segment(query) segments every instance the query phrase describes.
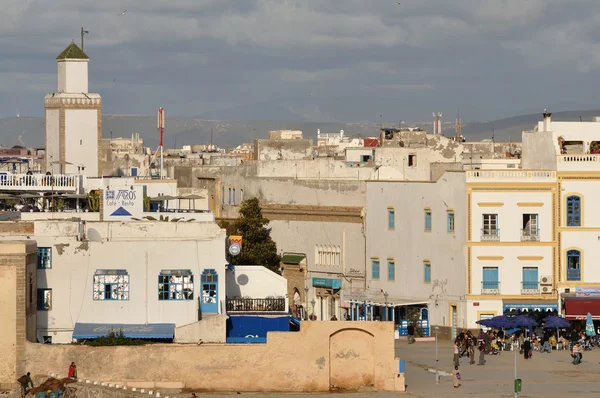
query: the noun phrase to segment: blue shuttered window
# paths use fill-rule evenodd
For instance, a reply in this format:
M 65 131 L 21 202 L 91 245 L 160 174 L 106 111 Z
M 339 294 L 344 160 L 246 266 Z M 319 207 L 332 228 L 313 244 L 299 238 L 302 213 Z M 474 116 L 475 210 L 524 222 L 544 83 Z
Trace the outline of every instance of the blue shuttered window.
M 425 231 L 431 231 L 432 229 L 432 212 L 430 211 L 425 211 Z
M 454 212 L 448 212 L 447 215 L 447 232 L 451 233 L 455 231 L 455 216 Z
M 578 196 L 568 196 L 567 199 L 567 211 L 566 209 L 567 217 L 567 226 L 581 226 L 581 198 Z
M 522 271 L 522 278 L 523 284 L 522 289 L 538 289 L 538 267 L 524 267 Z
M 499 284 L 498 279 L 498 267 L 483 267 L 483 283 L 482 285 L 483 289 L 498 289 Z
M 431 264 L 432 263 L 426 262 L 423 263 L 424 267 L 424 283 L 431 283 Z
M 390 260 L 388 262 L 388 281 L 394 281 L 395 279 L 395 262 Z
M 392 230 L 395 229 L 395 213 L 394 209 L 388 209 L 388 229 Z
M 38 247 L 37 250 L 37 268 L 40 269 L 51 269 L 52 267 L 52 248 L 50 247 Z
M 568 250 L 567 253 L 567 281 L 581 281 L 581 252 L 578 250 Z
M 380 278 L 380 264 L 379 260 L 372 260 L 372 279 L 379 280 Z

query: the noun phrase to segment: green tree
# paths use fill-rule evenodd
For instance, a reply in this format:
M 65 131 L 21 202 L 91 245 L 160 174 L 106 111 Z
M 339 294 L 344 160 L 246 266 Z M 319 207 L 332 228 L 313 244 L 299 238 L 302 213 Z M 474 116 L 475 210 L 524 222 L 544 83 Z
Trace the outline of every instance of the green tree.
M 231 256 L 231 263 L 234 265 L 262 265 L 280 275 L 280 257 L 277 253 L 277 247 L 270 235 L 271 230 L 268 226 L 269 221 L 263 217 L 259 203 L 257 198 L 252 198 L 243 201 L 239 211 L 239 218 L 228 225 L 222 223 L 221 226 L 227 229 L 228 235 L 238 235 L 242 236 L 242 251 L 236 256 Z

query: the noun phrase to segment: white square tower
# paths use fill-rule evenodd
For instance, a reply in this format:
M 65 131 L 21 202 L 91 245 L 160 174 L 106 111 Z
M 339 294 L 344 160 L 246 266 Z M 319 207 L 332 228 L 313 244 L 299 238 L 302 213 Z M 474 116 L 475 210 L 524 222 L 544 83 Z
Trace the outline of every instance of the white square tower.
M 89 57 L 73 42 L 57 57 L 58 69 L 58 92 L 46 95 L 45 104 L 46 170 L 54 174 L 80 174 L 90 177 L 99 177 L 98 153 L 99 141 L 102 137 L 102 104 L 101 95 L 94 93 L 88 93 L 88 67 Z

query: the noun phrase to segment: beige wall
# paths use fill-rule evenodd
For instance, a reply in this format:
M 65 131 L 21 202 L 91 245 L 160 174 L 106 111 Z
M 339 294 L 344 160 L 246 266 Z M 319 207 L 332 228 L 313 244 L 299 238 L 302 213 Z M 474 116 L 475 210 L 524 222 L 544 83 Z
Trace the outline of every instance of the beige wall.
M 27 338 L 35 342 L 36 314 L 36 264 L 35 260 L 37 249 L 35 242 L 11 241 L 13 242 L 0 242 L 0 317 L 2 324 L 0 331 L 0 352 L 2 356 L 0 363 L 0 388 L 10 387 L 20 375 L 24 374 L 26 368 L 22 360 L 25 356 L 25 343 Z
M 373 385 L 376 389 L 404 391 L 404 376 L 398 377 L 398 361 L 394 359 L 394 336 L 392 323 L 379 322 L 302 322 L 301 332 L 269 332 L 267 344 L 227 345 L 153 345 L 141 347 L 93 347 L 69 345 L 61 346 L 28 343 L 26 347 L 26 365 L 33 375 L 46 373 L 50 371 L 65 372 L 72 360 L 78 363 L 79 376 L 85 379 L 124 383 L 130 381 L 184 382 L 187 388 L 220 391 L 328 391 L 331 385 L 346 388 L 354 388 Z M 0 344 L 6 344 L 4 339 Z

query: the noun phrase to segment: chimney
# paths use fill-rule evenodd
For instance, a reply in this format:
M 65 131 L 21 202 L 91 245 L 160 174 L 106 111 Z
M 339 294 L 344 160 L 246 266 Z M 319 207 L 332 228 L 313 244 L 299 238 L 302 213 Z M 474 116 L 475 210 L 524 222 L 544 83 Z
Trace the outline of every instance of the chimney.
M 544 116 L 543 127 L 544 128 L 543 131 L 545 132 L 549 131 L 548 129 L 550 128 L 551 120 L 552 122 L 551 117 L 552 113 L 548 112 L 545 110 L 544 109 L 543 118 Z
M 344 130 L 340 130 L 340 137 L 343 137 L 344 135 Z

